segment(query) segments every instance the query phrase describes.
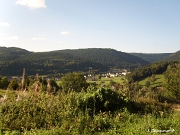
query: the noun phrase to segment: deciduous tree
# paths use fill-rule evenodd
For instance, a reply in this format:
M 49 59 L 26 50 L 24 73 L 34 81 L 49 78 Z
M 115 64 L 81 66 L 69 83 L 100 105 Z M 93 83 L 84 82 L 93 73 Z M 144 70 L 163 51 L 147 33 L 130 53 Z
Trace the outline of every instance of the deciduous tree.
M 65 77 L 63 77 L 61 82 L 63 83 L 61 84 L 64 91 L 67 92 L 70 90 L 71 91 L 73 91 L 80 92 L 83 88 L 86 89 L 88 85 L 88 83 L 87 83 L 85 78 L 84 77 L 83 73 L 78 72 L 74 72 L 72 73 L 68 73 L 63 76 Z

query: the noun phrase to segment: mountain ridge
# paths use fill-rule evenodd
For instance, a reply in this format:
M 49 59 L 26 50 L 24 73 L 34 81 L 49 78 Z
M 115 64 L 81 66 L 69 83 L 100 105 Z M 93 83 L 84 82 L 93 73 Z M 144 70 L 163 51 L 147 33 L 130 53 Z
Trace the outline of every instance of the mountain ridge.
M 22 73 L 22 69 L 26 67 L 28 75 L 34 75 L 37 73 L 42 74 L 40 75 L 51 74 L 64 73 L 68 72 L 79 71 L 88 72 L 91 68 L 96 72 L 104 72 L 109 70 L 112 68 L 124 68 L 133 70 L 134 69 L 145 65 L 150 64 L 150 63 L 138 57 L 128 53 L 115 50 L 116 49 L 106 48 L 89 48 L 73 49 L 57 50 L 45 52 L 31 52 L 27 50 L 19 48 L 13 47 L 0 47 L 0 70 L 0 75 L 21 75 Z

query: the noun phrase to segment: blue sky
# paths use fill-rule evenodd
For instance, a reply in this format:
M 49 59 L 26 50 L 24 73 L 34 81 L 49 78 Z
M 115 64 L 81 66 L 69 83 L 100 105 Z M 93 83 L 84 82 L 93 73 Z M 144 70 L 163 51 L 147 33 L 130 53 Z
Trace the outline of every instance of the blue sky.
M 11 47 L 18 47 L 37 52 L 57 50 L 68 49 L 91 48 L 112 48 L 124 52 L 160 53 L 180 51 L 180 0 L 0 0 L 0 46 Z

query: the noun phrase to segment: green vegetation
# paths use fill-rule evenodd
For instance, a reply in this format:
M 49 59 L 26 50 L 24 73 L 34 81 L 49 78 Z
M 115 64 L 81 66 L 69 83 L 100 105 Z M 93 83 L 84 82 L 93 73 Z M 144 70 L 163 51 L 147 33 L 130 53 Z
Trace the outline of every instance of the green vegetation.
M 142 67 L 143 68 L 139 68 L 135 70 L 130 74 L 127 75 L 127 78 L 130 83 L 133 82 L 135 82 L 145 78 L 148 77 L 152 76 L 154 74 L 160 74 L 164 73 L 167 69 L 168 65 L 176 63 L 177 62 L 157 62 L 159 63 L 155 63 Z
M 139 84 L 142 86 L 145 86 L 146 82 L 149 81 L 151 86 L 154 87 L 161 86 L 165 86 L 166 82 L 165 84 L 165 79 L 163 74 L 159 74 L 155 75 L 154 81 L 151 75 L 151 77 L 148 77 L 140 81 L 139 80 Z
M 75 72 L 73 73 L 67 73 L 61 81 L 60 86 L 56 87 L 56 82 L 52 80 L 45 80 L 42 78 L 29 78 L 28 91 L 1 90 L 0 102 L 0 133 L 5 134 L 120 134 L 124 135 L 133 134 L 141 134 L 145 135 L 155 131 L 168 132 L 172 134 L 178 135 L 180 131 L 179 128 L 180 113 L 173 109 L 172 103 L 164 102 L 163 97 L 164 95 L 160 89 L 155 88 L 157 83 L 165 79 L 162 74 L 160 75 L 152 75 L 139 83 L 147 87 L 141 88 L 138 83 L 131 85 L 127 82 L 125 76 L 121 77 L 107 78 L 98 78 L 100 82 L 106 81 L 107 86 L 91 85 L 91 82 L 88 86 L 82 73 Z M 113 90 L 111 86 L 118 86 L 119 82 L 124 87 L 117 87 Z M 167 71 L 166 75 L 175 75 Z M 147 81 L 150 83 L 147 86 Z M 57 89 L 54 91 L 54 86 Z M 150 90 L 149 88 L 153 86 Z
M 9 81 L 8 81 L 7 77 L 3 77 L 1 78 L 0 76 L 0 89 L 7 89 L 8 85 L 9 85 Z
M 91 69 L 96 72 L 103 72 L 107 71 L 111 68 L 115 67 L 116 68 L 126 68 L 133 69 L 147 64 L 149 63 L 135 56 L 122 52 L 111 49 L 105 49 L 97 48 L 87 49 L 67 50 L 63 50 L 48 52 L 40 52 L 36 53 L 27 51 L 19 48 L 11 48 L 0 47 L 0 51 L 1 49 L 3 50 L 0 54 L 0 70 L 0 74 L 6 76 L 18 76 L 22 74 L 22 68 L 26 68 L 28 75 L 36 75 L 34 74 L 38 73 L 41 75 L 57 74 L 70 72 L 77 71 L 87 72 Z
M 49 70 L 54 70 L 51 73 L 55 72 L 62 77 L 60 81 L 56 82 L 54 77 L 48 78 L 38 76 L 34 77 L 25 75 L 23 80 L 11 79 L 1 76 L 0 81 L 0 134 L 74 134 L 120 134 L 124 135 L 137 134 L 143 135 L 156 134 L 155 132 L 160 132 L 168 134 L 179 135 L 180 131 L 179 127 L 180 113 L 178 110 L 180 106 L 180 62 L 161 62 L 152 64 L 135 70 L 131 73 L 121 77 L 107 78 L 101 76 L 100 74 L 95 76 L 95 72 L 98 71 L 105 61 L 107 69 L 111 67 L 118 67 L 118 63 L 115 62 L 119 60 L 120 55 L 117 51 L 110 49 L 90 49 L 57 51 L 45 53 L 29 53 L 28 55 L 24 54 L 24 50 L 14 48 L 10 48 L 17 52 L 22 50 L 22 55 L 27 56 L 22 58 L 20 54 L 15 61 L 11 60 L 7 61 L 16 67 L 13 71 L 21 67 L 23 63 L 27 63 L 27 59 L 34 60 L 29 66 L 36 63 L 33 70 L 38 67 L 38 63 L 42 63 L 41 67 L 39 66 L 38 71 L 45 70 L 42 68 L 46 64 L 49 74 Z M 64 67 L 72 68 L 74 70 L 72 65 L 76 64 L 77 69 L 82 71 L 80 67 L 86 67 L 87 65 L 82 66 L 80 55 L 90 58 L 88 51 L 97 56 L 97 50 L 98 50 L 101 63 L 95 63 L 98 65 L 96 69 L 97 70 L 88 70 L 92 68 L 86 68 L 86 72 L 70 72 L 63 75 L 57 72 L 62 61 L 67 60 L 64 63 Z M 85 79 L 84 75 L 89 73 L 93 74 L 89 81 Z M 93 56 L 89 61 L 92 65 L 98 58 Z M 116 64 L 112 65 L 111 61 L 106 59 L 108 57 L 116 57 L 111 60 Z M 3 73 L 5 71 L 9 64 L 6 63 L 2 69 Z M 106 58 L 102 58 L 106 52 L 108 54 Z M 67 57 L 71 57 L 68 62 Z M 19 65 L 20 58 L 22 63 Z M 77 65 L 76 61 L 79 61 L 78 66 Z M 68 52 L 73 54 L 71 56 Z M 87 62 L 84 58 L 85 64 Z M 123 56 L 128 56 L 123 54 Z
M 166 88 L 168 93 L 171 98 L 174 98 L 180 100 L 180 62 L 178 63 L 173 64 L 175 65 L 169 65 L 167 70 L 165 74 L 166 82 Z
M 149 54 L 145 53 L 129 53 L 140 58 L 151 63 L 159 61 L 159 62 L 162 61 L 179 61 L 180 59 L 180 51 L 178 51 L 174 53 L 147 53 Z
M 180 59 L 180 50 L 168 56 L 164 57 L 161 61 L 179 61 Z
M 147 61 L 151 63 L 155 62 L 160 61 L 165 57 L 167 57 L 171 55 L 173 53 L 129 53 L 140 58 L 142 58 L 142 59 Z
M 88 81 L 86 82 L 90 83 L 103 84 L 107 86 L 109 85 L 111 80 L 122 85 L 124 85 L 125 79 L 125 77 L 123 76 L 121 77 L 113 77 L 111 78 L 101 77 L 101 79 L 97 79 L 96 81 Z
M 1 101 L 0 108 L 0 129 L 1 133 L 6 134 L 14 133 L 23 134 L 92 134 L 150 134 L 147 132 L 153 131 L 153 129 L 162 130 L 172 130 L 173 134 L 177 134 L 180 132 L 179 128 L 180 112 L 175 112 L 173 113 L 167 104 L 158 102 L 158 100 L 145 98 L 140 100 L 132 100 L 127 97 L 125 93 L 112 91 L 111 89 L 107 88 L 96 88 L 92 86 L 87 89 L 87 93 L 86 91 L 78 93 L 76 92 L 64 93 L 60 91 L 54 95 L 42 92 L 19 92 L 13 95 L 7 94 L 7 100 Z
M 79 92 L 83 89 L 85 89 L 89 86 L 88 85 L 83 74 L 84 73 L 73 72 L 75 73 L 68 73 L 62 77 L 61 84 L 62 88 L 65 92 L 74 91 Z

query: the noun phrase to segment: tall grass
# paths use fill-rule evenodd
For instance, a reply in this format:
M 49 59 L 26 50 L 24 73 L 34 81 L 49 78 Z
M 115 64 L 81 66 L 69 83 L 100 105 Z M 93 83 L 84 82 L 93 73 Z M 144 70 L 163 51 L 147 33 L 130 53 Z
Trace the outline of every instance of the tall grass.
M 158 134 L 151 131 L 157 130 L 162 131 L 173 131 L 166 134 L 173 134 L 178 135 L 180 132 L 179 125 L 180 117 L 180 112 L 174 112 L 168 111 L 168 106 L 162 103 L 155 103 L 156 101 L 151 102 L 151 100 L 146 101 L 145 99 L 136 101 L 130 100 L 124 95 L 121 94 L 121 92 L 116 92 L 109 89 L 103 88 L 93 88 L 93 87 L 85 91 L 79 93 L 73 92 L 65 93 L 62 91 L 60 91 L 54 95 L 42 92 L 20 92 L 13 95 L 7 95 L 8 97 L 6 101 L 1 101 L 0 106 L 0 134 L 25 134 L 29 135 L 34 134 L 46 134 L 50 135 L 63 134 L 112 134 L 112 135 L 116 134 L 125 135 L 138 134 L 142 135 L 151 134 Z M 153 111 L 149 111 L 148 109 L 152 110 L 157 109 Z M 133 111 L 133 106 L 135 108 Z

